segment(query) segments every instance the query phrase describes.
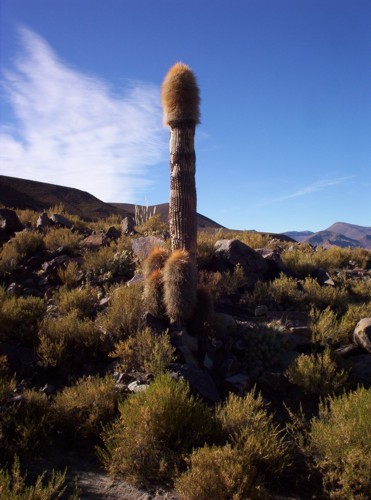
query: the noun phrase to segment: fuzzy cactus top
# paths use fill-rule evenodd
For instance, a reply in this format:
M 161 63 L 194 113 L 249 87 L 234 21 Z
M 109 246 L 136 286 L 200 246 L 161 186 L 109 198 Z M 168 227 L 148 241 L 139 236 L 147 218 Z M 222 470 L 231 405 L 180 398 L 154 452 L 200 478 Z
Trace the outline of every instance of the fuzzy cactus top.
M 162 101 L 164 120 L 164 125 L 173 126 L 183 122 L 191 122 L 195 124 L 199 123 L 200 119 L 199 104 L 200 102 L 199 91 L 195 76 L 190 67 L 180 62 L 171 67 L 164 79 L 162 86 Z

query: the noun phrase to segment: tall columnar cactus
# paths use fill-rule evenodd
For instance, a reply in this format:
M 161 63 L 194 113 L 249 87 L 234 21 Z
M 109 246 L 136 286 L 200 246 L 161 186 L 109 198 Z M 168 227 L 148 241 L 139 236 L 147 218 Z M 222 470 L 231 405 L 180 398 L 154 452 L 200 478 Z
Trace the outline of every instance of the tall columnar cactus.
M 192 260 L 196 260 L 197 232 L 196 208 L 195 165 L 194 135 L 196 126 L 199 122 L 199 91 L 194 74 L 186 64 L 176 63 L 168 72 L 163 82 L 162 89 L 162 100 L 164 119 L 164 124 L 170 126 L 170 168 L 171 172 L 169 214 L 170 231 L 172 250 L 184 250 L 189 252 Z

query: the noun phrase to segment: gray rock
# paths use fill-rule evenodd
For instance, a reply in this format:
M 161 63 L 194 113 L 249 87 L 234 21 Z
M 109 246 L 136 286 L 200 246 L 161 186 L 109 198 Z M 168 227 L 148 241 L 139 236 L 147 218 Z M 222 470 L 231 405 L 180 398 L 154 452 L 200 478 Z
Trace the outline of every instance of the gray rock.
M 300 353 L 295 351 L 282 350 L 279 354 L 279 358 L 278 360 L 279 364 L 282 369 L 285 369 L 295 361 L 300 355 Z
M 4 229 L 0 227 L 0 247 L 5 243 L 9 241 L 11 238 L 11 237 L 8 232 Z
M 147 258 L 154 248 L 158 247 L 165 246 L 165 243 L 163 239 L 153 236 L 142 237 L 136 238 L 132 240 L 132 249 L 135 257 L 141 262 Z
M 122 234 L 120 230 L 119 230 L 113 226 L 112 226 L 107 230 L 106 235 L 106 237 L 112 239 L 116 239 L 120 238 L 121 234 Z
M 51 219 L 49 218 L 47 213 L 45 212 L 38 217 L 36 224 L 36 228 L 39 229 L 41 229 L 49 227 L 53 225 L 53 223 Z
M 147 384 L 142 384 L 137 381 L 134 381 L 127 385 L 129 391 L 133 392 L 135 393 L 144 391 L 148 389 L 149 385 Z
M 371 318 L 363 318 L 357 324 L 353 333 L 353 339 L 355 343 L 366 350 L 371 354 Z
M 320 269 L 317 269 L 311 273 L 312 277 L 316 279 L 318 283 L 322 286 L 326 285 L 329 286 L 335 286 L 335 284 L 330 275 L 324 269 L 318 268 Z
M 15 211 L 8 209 L 4 208 L 0 208 L 0 228 L 5 229 L 7 233 L 11 235 L 18 231 L 23 231 L 24 227 L 20 221 Z
M 61 267 L 67 267 L 68 263 L 72 260 L 71 259 L 68 255 L 60 255 L 49 261 L 42 264 L 42 269 L 47 273 L 53 273 Z
M 350 379 L 353 383 L 357 384 L 361 383 L 367 387 L 365 388 L 371 387 L 371 354 L 364 354 L 356 356 L 351 356 L 347 361 L 350 367 Z
M 99 233 L 94 233 L 83 239 L 81 243 L 80 244 L 81 247 L 88 248 L 99 248 L 103 246 L 107 245 L 107 239 L 105 234 L 101 232 Z
M 258 382 L 263 386 L 274 391 L 281 392 L 287 391 L 290 386 L 288 381 L 282 373 L 270 372 L 265 372 L 259 377 Z
M 172 372 L 172 377 L 176 379 L 180 377 L 187 381 L 190 385 L 191 389 L 197 392 L 204 397 L 207 401 L 215 403 L 222 400 L 213 380 L 211 376 L 205 371 L 200 368 L 190 365 L 184 364 L 186 365 L 173 365 Z
M 308 337 L 296 334 L 297 333 L 287 333 L 283 335 L 283 341 L 287 349 L 292 350 L 302 350 L 310 347 L 311 345 L 311 341 Z
M 240 264 L 248 281 L 247 282 L 247 286 L 253 286 L 258 280 L 263 278 L 268 271 L 268 265 L 264 258 L 247 245 L 236 239 L 229 240 L 225 239 L 223 240 L 218 240 L 215 244 L 215 250 L 213 259 L 214 267 L 221 271 L 233 271 L 238 263 Z
M 265 305 L 257 305 L 254 312 L 255 317 L 257 317 L 266 316 L 269 310 L 267 306 Z
M 243 373 L 238 373 L 234 375 L 225 379 L 225 381 L 229 384 L 236 390 L 240 393 L 244 392 L 249 388 L 250 384 L 250 378 L 247 374 Z
M 54 214 L 51 216 L 51 220 L 56 224 L 63 227 L 70 228 L 73 226 L 73 223 L 67 218 L 60 214 Z
M 127 236 L 132 234 L 135 233 L 134 226 L 135 226 L 135 222 L 133 217 L 131 216 L 127 216 L 129 217 L 125 217 L 121 222 L 121 226 L 122 234 L 123 234 Z

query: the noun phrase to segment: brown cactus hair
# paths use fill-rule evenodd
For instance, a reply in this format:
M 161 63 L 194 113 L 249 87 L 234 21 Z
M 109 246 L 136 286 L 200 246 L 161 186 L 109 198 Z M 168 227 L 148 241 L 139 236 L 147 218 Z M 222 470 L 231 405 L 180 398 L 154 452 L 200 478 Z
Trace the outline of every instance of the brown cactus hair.
M 146 280 L 152 273 L 152 272 L 163 268 L 165 262 L 169 256 L 169 250 L 163 247 L 154 248 L 147 258 L 144 261 L 142 267 L 143 275 Z
M 167 314 L 171 322 L 182 324 L 188 320 L 193 314 L 197 299 L 196 290 L 196 270 L 194 262 L 189 253 L 183 250 L 175 250 L 166 262 L 163 270 L 164 296 L 164 302 Z
M 164 121 L 164 125 L 169 125 L 170 127 L 175 124 L 188 121 L 196 124 L 200 122 L 199 102 L 200 103 L 199 91 L 195 76 L 190 67 L 180 62 L 171 67 L 164 79 L 162 86 L 162 93 L 161 97 L 162 101 Z
M 145 281 L 144 285 L 143 296 L 143 300 L 145 309 L 153 316 L 157 318 L 162 318 L 165 313 L 165 309 L 163 301 L 163 297 L 164 293 L 163 288 L 163 278 L 162 273 L 160 269 L 156 269 L 149 275 Z

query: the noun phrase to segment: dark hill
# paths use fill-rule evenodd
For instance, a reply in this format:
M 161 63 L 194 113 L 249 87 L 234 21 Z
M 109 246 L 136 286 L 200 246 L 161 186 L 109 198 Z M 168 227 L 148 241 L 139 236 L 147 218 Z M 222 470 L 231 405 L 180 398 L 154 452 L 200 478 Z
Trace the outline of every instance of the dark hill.
M 79 216 L 85 220 L 95 220 L 107 217 L 115 213 L 124 217 L 128 215 L 127 211 L 121 208 L 105 203 L 87 192 L 72 188 L 41 182 L 0 175 L 0 203 L 5 206 L 10 208 L 29 209 L 37 211 L 43 211 L 59 204 L 63 204 L 67 212 Z

